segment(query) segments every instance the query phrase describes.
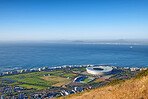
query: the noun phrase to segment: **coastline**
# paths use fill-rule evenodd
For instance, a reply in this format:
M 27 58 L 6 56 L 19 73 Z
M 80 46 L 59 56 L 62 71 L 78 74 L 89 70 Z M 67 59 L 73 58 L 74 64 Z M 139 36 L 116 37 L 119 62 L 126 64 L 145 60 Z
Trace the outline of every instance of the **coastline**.
M 84 68 L 88 67 L 103 66 L 108 66 L 114 68 L 129 69 L 131 69 L 131 71 L 134 70 L 142 70 L 148 68 L 148 67 L 127 67 L 115 66 L 107 65 L 109 64 L 104 65 L 100 64 L 101 65 L 92 65 L 88 64 L 90 65 L 66 65 L 60 66 L 50 67 L 36 68 L 28 69 L 16 70 L 5 72 L 0 73 L 0 77 L 5 76 L 14 75 L 26 73 L 37 72 L 45 71 L 54 70 L 58 70 L 70 68 L 80 68 L 84 67 Z
M 77 43 L 80 44 L 95 44 L 108 45 L 148 45 L 148 43 Z

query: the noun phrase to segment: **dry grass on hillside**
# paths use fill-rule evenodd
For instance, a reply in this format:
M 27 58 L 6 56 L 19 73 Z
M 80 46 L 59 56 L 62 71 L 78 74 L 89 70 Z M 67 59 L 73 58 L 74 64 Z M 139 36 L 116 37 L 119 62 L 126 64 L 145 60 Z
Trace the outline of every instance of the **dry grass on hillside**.
M 75 95 L 75 94 L 65 97 L 61 97 L 61 99 L 148 99 L 148 76 L 144 76 L 144 77 L 138 79 L 134 79 L 128 80 L 119 84 L 112 86 L 108 86 L 92 90 L 80 93 Z

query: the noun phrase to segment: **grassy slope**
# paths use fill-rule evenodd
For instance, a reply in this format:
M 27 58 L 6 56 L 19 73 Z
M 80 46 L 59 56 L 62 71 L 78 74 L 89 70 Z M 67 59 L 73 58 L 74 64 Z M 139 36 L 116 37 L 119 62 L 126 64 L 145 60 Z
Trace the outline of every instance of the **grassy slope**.
M 69 96 L 61 97 L 61 99 L 68 99 L 66 98 L 71 99 L 148 99 L 148 68 L 147 70 L 139 73 L 134 79 L 128 80 L 127 80 L 124 82 L 114 83 L 116 84 L 110 83 L 112 84 L 104 87 L 103 87 L 95 89 L 90 90 L 75 94 L 73 94 Z

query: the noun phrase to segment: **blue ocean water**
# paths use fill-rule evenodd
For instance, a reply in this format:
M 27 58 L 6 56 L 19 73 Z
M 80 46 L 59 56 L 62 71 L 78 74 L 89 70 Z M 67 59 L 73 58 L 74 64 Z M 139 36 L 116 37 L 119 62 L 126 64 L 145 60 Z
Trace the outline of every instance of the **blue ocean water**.
M 116 66 L 141 67 L 148 67 L 148 45 L 133 45 L 133 48 L 130 48 L 130 45 L 113 45 L 93 44 L 59 44 L 41 43 L 38 43 L 34 44 L 0 44 L 0 72 L 22 69 L 33 68 L 43 67 L 46 66 L 51 67 L 65 65 L 76 65 L 97 64 L 107 64 Z

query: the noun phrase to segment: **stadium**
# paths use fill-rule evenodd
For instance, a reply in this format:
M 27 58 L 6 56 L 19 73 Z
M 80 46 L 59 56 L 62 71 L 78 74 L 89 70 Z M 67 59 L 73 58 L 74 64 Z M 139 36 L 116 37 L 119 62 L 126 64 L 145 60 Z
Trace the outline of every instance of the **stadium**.
M 95 67 L 90 67 L 86 68 L 87 72 L 87 73 L 95 75 L 105 75 L 110 74 L 113 68 L 108 66 L 99 66 Z
M 86 83 L 90 82 L 94 80 L 94 78 L 83 76 L 79 76 L 81 77 L 76 77 L 74 80 L 74 82 Z

